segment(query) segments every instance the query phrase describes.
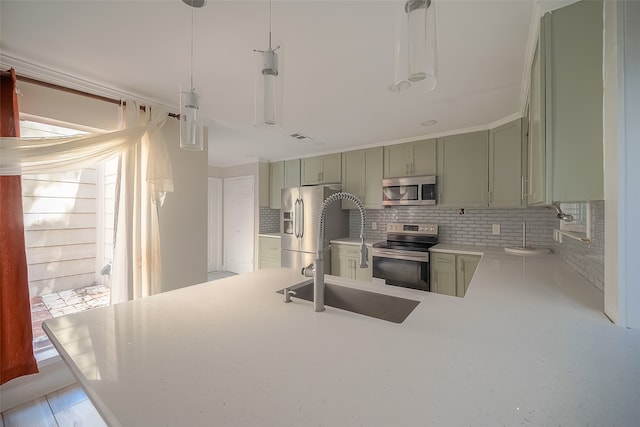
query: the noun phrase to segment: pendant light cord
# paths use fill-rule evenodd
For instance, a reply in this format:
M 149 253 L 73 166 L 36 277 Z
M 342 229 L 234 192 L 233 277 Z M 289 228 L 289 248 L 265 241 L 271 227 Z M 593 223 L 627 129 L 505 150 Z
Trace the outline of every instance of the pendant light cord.
M 194 9 L 192 6 L 191 11 L 192 11 L 191 22 L 191 37 L 190 68 L 191 66 L 190 75 L 190 81 L 191 89 L 192 93 L 194 91 L 193 82 L 193 67 L 194 45 Z
M 269 0 L 269 50 L 273 49 L 272 48 L 272 27 L 271 29 L 272 23 L 272 2 L 273 1 Z

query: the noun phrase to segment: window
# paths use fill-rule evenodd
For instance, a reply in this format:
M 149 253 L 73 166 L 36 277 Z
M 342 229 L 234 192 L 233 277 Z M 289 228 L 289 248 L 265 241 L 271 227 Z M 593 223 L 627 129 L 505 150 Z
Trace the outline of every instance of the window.
M 48 174 L 23 175 L 23 204 L 26 246 L 35 353 L 51 348 L 51 344 L 41 327 L 43 320 L 106 305 L 110 303 L 110 289 L 109 276 L 113 250 L 113 218 L 117 161 L 115 157 L 92 168 Z M 49 124 L 38 120 L 21 120 L 21 136 L 26 137 L 40 137 L 81 134 L 85 132 L 74 128 Z
M 560 220 L 560 226 L 558 232 L 562 235 L 578 240 L 586 242 L 590 242 L 591 238 L 591 224 L 590 205 L 587 201 L 582 203 L 561 203 L 560 206 L 561 211 L 565 214 L 571 215 L 574 219 L 571 221 Z

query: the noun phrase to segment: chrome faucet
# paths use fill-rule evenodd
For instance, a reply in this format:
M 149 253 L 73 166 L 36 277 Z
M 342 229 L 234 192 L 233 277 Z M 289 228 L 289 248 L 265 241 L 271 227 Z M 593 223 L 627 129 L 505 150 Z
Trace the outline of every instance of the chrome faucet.
M 325 292 L 324 271 L 324 250 L 323 246 L 325 222 L 326 218 L 326 210 L 329 205 L 334 202 L 342 199 L 351 201 L 356 204 L 359 211 L 361 220 L 360 237 L 361 242 L 360 259 L 360 268 L 364 268 L 368 267 L 367 258 L 367 249 L 364 240 L 364 236 L 366 217 L 365 209 L 361 200 L 356 196 L 347 192 L 338 192 L 328 197 L 321 206 L 319 216 L 319 228 L 316 257 L 315 263 L 310 264 L 302 269 L 302 274 L 307 277 L 314 277 L 314 311 L 319 312 L 324 311 L 324 296 Z

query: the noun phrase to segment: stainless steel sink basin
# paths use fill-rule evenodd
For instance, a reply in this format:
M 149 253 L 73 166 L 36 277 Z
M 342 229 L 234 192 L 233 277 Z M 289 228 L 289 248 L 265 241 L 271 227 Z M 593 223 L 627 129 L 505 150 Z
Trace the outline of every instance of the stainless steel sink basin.
M 325 286 L 325 305 L 367 316 L 396 323 L 402 323 L 415 308 L 419 303 L 419 301 L 357 289 L 326 283 Z M 299 286 L 287 289 L 292 290 L 297 294 L 292 295 L 292 299 L 298 298 L 308 301 L 313 301 L 313 282 Z M 283 295 L 283 289 L 276 292 Z

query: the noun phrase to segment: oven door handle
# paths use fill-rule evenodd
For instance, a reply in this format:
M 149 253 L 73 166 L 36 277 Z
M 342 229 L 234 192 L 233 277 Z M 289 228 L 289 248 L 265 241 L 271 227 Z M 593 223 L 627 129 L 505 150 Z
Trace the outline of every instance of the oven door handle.
M 416 254 L 406 253 L 401 254 L 396 252 L 388 251 L 378 249 L 374 250 L 372 256 L 375 257 L 385 257 L 389 258 L 398 259 L 414 260 L 419 261 L 428 262 L 428 257 L 429 259 L 428 253 L 420 253 Z

